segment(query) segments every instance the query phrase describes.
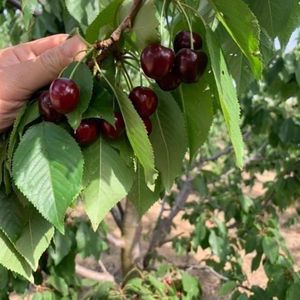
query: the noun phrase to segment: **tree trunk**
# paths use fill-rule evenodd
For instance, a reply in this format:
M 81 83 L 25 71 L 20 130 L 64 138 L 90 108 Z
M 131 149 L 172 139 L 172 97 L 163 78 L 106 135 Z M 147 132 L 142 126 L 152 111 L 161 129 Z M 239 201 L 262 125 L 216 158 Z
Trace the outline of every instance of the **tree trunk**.
M 126 276 L 127 273 L 135 267 L 137 262 L 140 257 L 140 246 L 139 244 L 141 232 L 142 227 L 140 222 L 140 218 L 133 204 L 128 200 L 126 200 L 126 206 L 124 214 L 123 224 L 123 228 L 122 232 L 125 245 L 122 249 L 121 255 L 122 269 L 123 276 Z

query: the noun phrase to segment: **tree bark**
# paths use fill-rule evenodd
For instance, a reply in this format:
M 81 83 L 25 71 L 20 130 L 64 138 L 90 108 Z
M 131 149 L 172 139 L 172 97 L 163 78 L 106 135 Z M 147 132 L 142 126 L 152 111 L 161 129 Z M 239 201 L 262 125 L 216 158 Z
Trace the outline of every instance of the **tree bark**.
M 141 232 L 141 228 L 140 218 L 137 211 L 132 203 L 127 199 L 126 202 L 126 207 L 124 213 L 123 226 L 123 230 L 122 235 L 123 233 L 124 246 L 121 253 L 122 272 L 124 276 L 131 270 L 136 266 L 137 261 L 140 257 L 140 248 L 139 244 Z

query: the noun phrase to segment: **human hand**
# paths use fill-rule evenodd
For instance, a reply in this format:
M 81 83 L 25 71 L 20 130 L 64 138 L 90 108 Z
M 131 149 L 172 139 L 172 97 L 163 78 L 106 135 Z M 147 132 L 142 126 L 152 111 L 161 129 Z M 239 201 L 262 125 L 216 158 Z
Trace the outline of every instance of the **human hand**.
M 29 99 L 34 92 L 48 84 L 57 77 L 61 70 L 69 64 L 75 59 L 80 60 L 85 54 L 81 51 L 86 49 L 86 45 L 77 35 L 67 40 L 68 34 L 58 34 L 31 42 L 0 50 L 0 132 L 12 125 L 19 109 L 21 108 L 25 101 Z

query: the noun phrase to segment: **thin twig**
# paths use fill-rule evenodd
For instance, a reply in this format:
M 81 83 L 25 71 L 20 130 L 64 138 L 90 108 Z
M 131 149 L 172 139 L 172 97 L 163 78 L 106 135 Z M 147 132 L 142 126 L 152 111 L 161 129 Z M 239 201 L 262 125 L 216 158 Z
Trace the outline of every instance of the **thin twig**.
M 111 274 L 107 273 L 100 273 L 86 268 L 80 265 L 76 264 L 75 270 L 77 275 L 79 275 L 85 278 L 86 278 L 101 282 L 106 281 L 112 282 L 115 283 L 115 279 L 114 278 Z
M 105 49 L 110 47 L 115 43 L 119 41 L 123 32 L 127 29 L 131 28 L 135 18 L 142 4 L 143 0 L 134 0 L 131 8 L 128 14 L 125 18 L 115 30 L 108 39 L 101 41 L 99 41 L 95 44 L 95 48 L 99 50 L 101 49 Z
M 100 65 L 110 54 L 114 52 L 117 53 L 117 44 L 119 41 L 121 37 L 123 32 L 127 29 L 128 29 L 132 28 L 133 24 L 133 23 L 138 12 L 142 5 L 143 1 L 144 0 L 134 0 L 131 8 L 128 14 L 120 24 L 113 32 L 109 38 L 105 40 L 101 41 L 97 41 L 94 45 L 95 50 L 101 50 L 100 53 L 96 59 L 97 63 Z M 96 63 L 92 60 L 91 59 L 88 63 L 89 68 L 93 68 L 95 64 Z
M 125 245 L 125 243 L 123 239 L 118 238 L 111 234 L 107 234 L 106 239 L 107 237 L 108 242 L 109 242 L 115 246 L 119 248 L 123 248 Z

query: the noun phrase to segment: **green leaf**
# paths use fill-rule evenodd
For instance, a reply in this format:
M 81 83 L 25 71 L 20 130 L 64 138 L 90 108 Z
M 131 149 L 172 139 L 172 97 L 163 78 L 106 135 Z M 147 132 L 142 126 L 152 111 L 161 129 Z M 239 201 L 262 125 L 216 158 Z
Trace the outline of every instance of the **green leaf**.
M 190 152 L 190 158 L 192 159 L 195 154 L 200 147 L 206 140 L 208 136 L 209 132 L 213 119 L 212 86 L 209 84 L 207 74 L 198 83 L 190 85 L 182 84 L 180 91 L 186 124 L 188 136 Z
M 26 111 L 26 106 L 24 105 L 19 111 L 13 125 L 13 129 L 12 130 L 9 137 L 9 142 L 7 152 L 7 166 L 9 171 L 11 171 L 13 156 L 18 140 L 18 132 L 19 126 Z
M 226 247 L 226 242 L 224 238 L 217 236 L 216 232 L 215 231 L 211 231 L 209 235 L 209 243 L 211 247 L 213 253 L 223 260 L 224 258 L 225 260 L 227 250 Z
M 251 265 L 251 272 L 252 272 L 256 271 L 259 267 L 262 259 L 263 252 L 262 250 L 258 250 L 256 255 L 253 259 Z
M 59 292 L 64 296 L 68 296 L 69 293 L 69 289 L 68 285 L 64 279 L 60 277 L 56 276 L 51 276 L 49 277 L 48 277 L 45 283 L 48 285 L 52 286 L 55 290 Z
M 30 23 L 33 17 L 33 14 L 38 5 L 38 0 L 22 0 L 22 7 L 23 17 L 24 23 L 26 28 L 29 28 Z
M 132 30 L 133 34 L 135 38 L 134 41 L 141 51 L 143 49 L 148 45 L 154 43 L 159 42 L 159 36 L 158 32 L 159 22 L 156 16 L 156 9 L 154 0 L 146 0 L 142 5 L 135 19 Z M 120 13 L 119 22 L 120 22 L 127 16 L 132 5 L 132 0 L 125 0 L 122 5 L 120 9 Z
M 61 77 L 70 78 L 72 75 L 72 80 L 76 82 L 79 87 L 80 91 L 80 101 L 75 111 L 71 112 L 67 116 L 69 123 L 74 129 L 78 128 L 82 118 L 83 113 L 88 109 L 90 101 L 92 96 L 93 86 L 93 78 L 91 72 L 87 66 L 87 65 L 83 63 L 73 62 L 65 69 L 61 76 Z
M 36 101 L 27 105 L 26 110 L 20 121 L 19 125 L 18 126 L 18 132 L 21 139 L 23 132 L 26 126 L 40 117 L 39 109 L 38 105 L 38 101 Z
M 236 91 L 233 84 L 233 80 L 229 73 L 221 48 L 213 32 L 209 29 L 207 29 L 207 42 L 211 60 L 212 69 L 214 74 L 220 101 L 221 106 L 229 134 L 232 142 L 236 157 L 237 166 L 242 167 L 243 165 L 243 155 L 244 149 L 243 140 L 240 128 L 240 108 L 237 96 Z
M 216 10 L 218 18 L 233 39 L 247 58 L 250 64 L 253 73 L 255 74 L 256 78 L 259 78 L 261 75 L 263 67 L 261 59 L 259 44 L 260 32 L 258 21 L 247 5 L 241 0 L 232 0 L 230 4 L 225 0 L 210 0 L 213 4 Z
M 167 190 L 170 190 L 176 177 L 180 175 L 182 171 L 182 162 L 187 149 L 187 137 L 183 115 L 178 105 L 170 93 L 164 92 L 158 89 L 154 89 L 158 97 L 158 107 L 151 119 L 153 124 L 153 131 L 150 137 L 151 142 L 153 146 L 155 155 L 155 166 L 160 172 L 163 185 Z
M 154 188 L 154 183 L 157 177 L 157 172 L 154 166 L 154 158 L 153 149 L 147 134 L 145 126 L 143 122 L 126 94 L 119 89 L 115 88 L 116 97 L 118 101 L 125 123 L 126 128 L 126 132 L 134 153 L 143 167 L 144 168 L 145 178 L 148 186 L 152 191 Z
M 65 3 L 68 10 L 71 16 L 75 18 L 79 23 L 86 26 L 92 23 L 93 21 L 97 16 L 100 10 L 100 1 L 96 0 L 65 0 Z
M 49 253 L 54 261 L 54 265 L 59 265 L 67 255 L 71 252 L 73 243 L 74 238 L 75 239 L 73 231 L 69 228 L 67 227 L 63 236 L 59 231 L 56 231 L 53 240 L 54 247 L 50 247 L 49 249 Z
M 288 289 L 286 293 L 286 298 L 284 299 L 289 300 L 297 300 L 299 299 L 300 291 L 300 284 L 299 282 L 295 282 L 295 283 L 291 285 Z
M 285 24 L 277 34 L 278 34 L 278 38 L 279 38 L 282 49 L 284 49 L 288 43 L 290 39 L 293 32 L 298 28 L 299 28 L 300 20 L 300 4 L 298 0 L 292 0 L 293 2 L 291 12 L 287 21 Z
M 286 25 L 292 11 L 293 5 L 294 0 L 288 0 L 284 1 L 280 0 L 263 0 L 265 1 L 257 0 L 247 0 L 247 2 L 259 21 L 261 26 L 265 28 L 270 36 L 274 38 L 279 34 Z
M 116 14 L 117 11 L 123 0 L 113 0 L 106 8 L 101 11 L 97 17 L 93 22 L 87 29 L 85 38 L 89 43 L 93 43 L 97 40 L 99 39 L 99 35 L 100 29 L 102 29 L 104 26 L 113 24 L 115 22 Z
M 250 209 L 250 208 L 254 206 L 254 201 L 249 197 L 244 195 L 243 194 L 240 198 L 242 208 L 245 213 L 249 213 Z
M 114 124 L 115 120 L 114 114 L 113 110 L 114 110 L 114 100 L 112 95 L 105 89 L 101 87 L 101 90 L 99 87 L 94 93 L 94 95 L 92 99 L 88 109 L 83 115 L 83 119 L 90 118 L 99 118 L 103 119 L 107 121 L 111 124 Z
M 275 264 L 279 256 L 279 247 L 277 242 L 275 238 L 274 237 L 264 236 L 262 240 L 262 245 L 264 254 L 266 255 L 272 264 Z
M 236 282 L 234 281 L 228 281 L 224 283 L 220 288 L 218 294 L 221 296 L 225 296 L 231 293 L 237 286 Z
M 161 283 L 161 279 L 157 278 L 154 276 L 150 274 L 149 274 L 146 279 L 148 280 L 146 281 L 150 281 L 149 282 L 154 288 L 158 293 L 159 291 L 160 296 L 164 296 L 165 292 L 164 294 L 165 289 L 165 285 L 162 281 Z
M 51 123 L 44 122 L 38 125 L 33 126 L 28 130 L 22 139 L 15 153 L 13 164 L 13 177 L 16 184 L 20 190 L 45 218 L 49 221 L 62 232 L 64 231 L 64 215 L 68 207 L 79 193 L 81 189 L 81 183 L 83 171 L 83 158 L 79 147 L 72 137 L 64 130 L 58 126 Z
M 115 150 L 102 138 L 100 138 L 93 144 L 84 150 L 85 161 L 84 182 L 83 200 L 86 211 L 92 223 L 93 229 L 96 231 L 100 223 L 113 206 L 128 194 L 133 182 L 133 177 L 131 171 Z
M 93 231 L 90 225 L 86 223 L 81 222 L 78 226 L 78 228 L 76 234 L 77 250 L 79 255 L 83 258 L 89 257 L 92 256 L 96 259 L 98 260 L 103 250 L 105 250 L 105 246 L 106 246 L 105 242 L 99 235 L 99 231 Z
M 182 272 L 182 280 L 183 290 L 189 295 L 191 299 L 196 299 L 196 297 L 200 295 L 199 282 L 197 278 L 193 277 L 189 274 L 186 272 Z
M 249 63 L 238 46 L 229 36 L 226 32 L 224 28 L 220 27 L 217 28 L 219 40 L 221 41 L 229 72 L 234 78 L 236 85 L 236 89 L 239 96 L 246 91 L 250 84 L 254 81 L 254 77 L 249 66 Z
M 0 264 L 9 270 L 19 274 L 28 280 L 33 281 L 32 271 L 29 265 L 25 260 L 15 249 L 11 243 L 5 235 L 0 230 Z
M 18 201 L 17 197 L 13 194 L 8 196 L 0 192 L 0 228 L 3 232 L 14 245 L 16 249 L 26 260 L 33 270 L 37 270 L 39 259 L 49 245 L 54 233 L 53 227 L 39 214 L 31 207 L 24 208 Z
M 156 188 L 154 192 L 150 190 L 147 186 L 145 182 L 145 178 L 142 169 L 142 167 L 138 163 L 133 185 L 127 197 L 128 200 L 132 202 L 140 216 L 143 216 L 150 208 L 159 198 L 159 185 L 156 185 Z

